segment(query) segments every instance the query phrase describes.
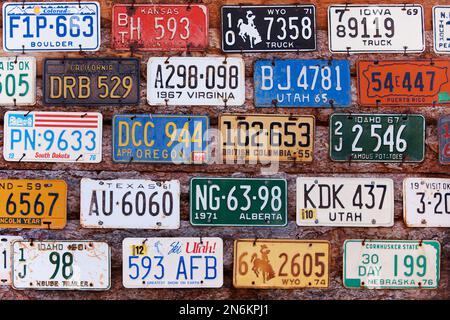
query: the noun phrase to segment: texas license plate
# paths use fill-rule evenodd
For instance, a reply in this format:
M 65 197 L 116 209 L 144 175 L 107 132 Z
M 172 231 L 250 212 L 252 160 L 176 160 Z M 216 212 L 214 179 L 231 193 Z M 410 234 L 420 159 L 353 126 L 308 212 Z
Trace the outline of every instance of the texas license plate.
M 425 148 L 425 120 L 422 115 L 380 114 L 332 114 L 330 118 L 330 156 L 333 161 L 389 162 L 420 162 L 424 160 Z
M 12 242 L 16 240 L 22 240 L 22 237 L 18 236 L 10 236 L 0 235 L 0 286 L 6 286 L 11 285 L 11 260 L 12 256 L 11 247 Z
M 125 238 L 122 244 L 123 260 L 123 284 L 125 288 L 220 288 L 223 284 L 223 239 L 213 237 L 195 238 L 169 238 L 159 237 L 157 238 Z
M 440 246 L 439 242 L 431 240 L 346 240 L 344 244 L 343 275 L 343 280 L 345 288 L 385 289 L 437 288 L 440 276 Z
M 400 53 L 415 52 L 423 52 L 425 48 L 423 9 L 422 5 L 406 4 L 384 5 L 356 5 L 346 4 L 344 5 L 332 5 L 328 7 L 328 26 L 329 48 L 331 52 L 336 53 L 392 52 Z
M 0 105 L 16 105 L 20 106 L 29 105 L 34 105 L 36 101 L 36 61 L 35 57 L 0 57 Z
M 97 51 L 100 46 L 100 6 L 98 2 L 23 2 L 7 2 L 3 4 L 3 50 L 11 52 L 40 51 Z
M 446 115 L 448 116 L 442 116 L 439 120 L 438 124 L 439 146 L 439 159 L 441 164 L 450 164 L 450 115 Z
M 441 54 L 450 54 L 450 6 L 433 6 L 433 28 L 434 50 L 435 52 Z
M 90 163 L 99 163 L 102 158 L 102 114 L 94 112 L 71 112 L 9 111 L 5 114 L 4 121 L 4 136 L 3 155 L 6 161 L 39 162 L 67 162 Z
M 255 95 L 254 99 L 256 107 L 345 107 L 351 105 L 351 87 L 350 68 L 349 61 L 343 60 L 301 60 L 297 59 L 281 60 L 257 60 L 255 64 L 254 79 Z

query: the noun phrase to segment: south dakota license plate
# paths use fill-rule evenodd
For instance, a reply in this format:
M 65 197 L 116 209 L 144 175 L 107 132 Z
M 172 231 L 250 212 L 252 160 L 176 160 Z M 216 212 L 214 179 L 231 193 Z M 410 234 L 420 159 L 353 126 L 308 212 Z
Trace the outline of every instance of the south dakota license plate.
M 36 100 L 36 59 L 33 57 L 0 57 L 0 105 L 34 105 Z

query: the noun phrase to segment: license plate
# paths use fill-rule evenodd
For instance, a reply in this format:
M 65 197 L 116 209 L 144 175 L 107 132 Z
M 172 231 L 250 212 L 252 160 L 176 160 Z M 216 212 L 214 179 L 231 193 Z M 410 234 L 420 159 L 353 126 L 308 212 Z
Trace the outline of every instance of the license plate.
M 62 180 L 23 180 L 10 179 L 6 180 L 0 180 L 0 199 L 2 199 L 0 206 L 0 228 L 46 229 L 62 229 L 66 226 L 67 204 L 67 184 Z
M 5 114 L 4 123 L 4 139 L 3 154 L 5 161 L 21 162 L 66 162 L 89 163 L 97 163 L 101 162 L 102 156 L 102 114 L 94 112 L 42 112 L 34 111 L 30 112 L 22 111 L 9 111 Z
M 109 246 L 106 242 L 81 240 L 77 241 L 65 240 L 61 241 L 47 240 L 41 241 L 25 240 L 23 241 L 14 241 L 12 247 L 13 253 L 12 284 L 15 289 L 54 290 L 107 290 L 110 288 L 111 262 L 111 255 Z
M 12 256 L 11 247 L 12 242 L 16 240 L 22 240 L 23 238 L 19 236 L 8 236 L 0 235 L 0 286 L 7 286 L 11 285 L 11 260 Z
M 349 288 L 384 289 L 394 289 L 425 288 L 430 289 L 438 287 L 440 275 L 440 245 L 438 241 L 429 240 L 346 240 L 344 244 L 343 275 L 344 287 Z
M 450 54 L 450 6 L 433 6 L 433 28 L 434 50 L 435 52 L 441 54 Z
M 81 205 L 80 220 L 82 227 L 89 228 L 122 228 L 145 229 L 175 229 L 179 228 L 180 222 L 180 183 L 176 180 L 161 182 L 157 182 L 150 180 L 133 180 L 129 179 L 109 180 L 95 180 L 84 178 L 81 181 Z
M 230 57 L 150 57 L 147 66 L 147 100 L 150 105 L 206 105 L 239 106 L 243 105 L 245 101 L 245 68 L 242 58 Z
M 327 288 L 329 285 L 330 245 L 329 241 L 313 240 L 266 239 L 239 239 L 234 241 L 233 284 L 235 288 L 278 289 L 319 288 Z
M 207 116 L 179 115 L 116 115 L 113 119 L 113 162 L 144 162 L 198 164 L 206 163 L 208 158 L 208 141 L 209 119 Z
M 223 284 L 223 239 L 213 237 L 195 238 L 182 237 L 178 238 L 160 238 L 125 238 L 122 244 L 123 260 L 123 284 L 125 288 L 220 288 Z
M 283 51 L 311 51 L 316 50 L 316 30 L 315 9 L 315 5 L 252 6 L 241 5 L 237 6 L 223 6 L 221 11 L 222 27 L 222 50 L 225 52 L 260 52 Z
M 44 103 L 48 105 L 110 105 L 114 104 L 131 105 L 139 104 L 140 98 L 140 67 L 139 60 L 134 58 L 91 58 L 73 59 L 68 58 L 64 59 L 46 59 L 44 65 L 43 87 Z
M 195 4 L 186 5 L 138 4 L 129 5 L 125 4 L 117 4 L 113 6 L 112 15 L 112 44 L 115 49 L 128 51 L 132 48 L 144 51 L 197 51 L 204 50 L 208 45 L 208 11 L 207 6 Z
M 0 57 L 0 105 L 16 105 L 21 106 L 30 105 L 34 105 L 36 101 L 36 61 L 35 57 Z
M 243 178 L 202 178 L 199 177 L 191 179 L 190 186 L 190 220 L 192 225 L 206 226 L 210 225 L 217 226 L 262 226 L 266 227 L 275 226 L 283 226 L 287 225 L 287 183 L 285 179 Z
M 443 164 L 450 164 L 450 115 L 446 116 L 444 116 L 440 118 L 438 124 L 439 146 L 439 155 L 440 163 Z
M 297 225 L 302 226 L 359 227 L 389 227 L 394 225 L 394 195 L 393 180 L 381 178 L 309 177 L 298 177 L 296 182 L 297 190 Z
M 394 53 L 423 52 L 425 48 L 423 9 L 422 5 L 408 4 L 384 5 L 349 5 L 332 5 L 328 7 L 328 26 L 329 48 L 331 52 L 338 53 L 390 52 Z
M 10 52 L 39 51 L 97 51 L 100 46 L 100 6 L 98 2 L 23 2 L 8 2 L 3 4 L 3 50 Z
M 349 61 L 343 60 L 300 60 L 296 59 L 282 60 L 256 60 L 255 65 L 254 77 L 255 95 L 254 99 L 256 107 L 345 107 L 351 105 L 351 87 L 350 68 Z
M 421 115 L 381 114 L 332 114 L 330 118 L 330 156 L 333 161 L 387 162 L 420 162 L 424 160 L 425 148 L 425 118 Z

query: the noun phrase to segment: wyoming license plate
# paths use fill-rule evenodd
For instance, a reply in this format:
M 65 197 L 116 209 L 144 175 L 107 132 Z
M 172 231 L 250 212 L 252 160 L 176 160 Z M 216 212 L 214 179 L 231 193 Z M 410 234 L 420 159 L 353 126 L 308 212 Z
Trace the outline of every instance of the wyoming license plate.
M 36 100 L 36 59 L 33 57 L 0 57 L 0 105 L 17 105 L 21 106 L 28 105 L 34 105 Z
M 18 236 L 10 236 L 0 235 L 0 286 L 6 286 L 11 285 L 11 261 L 12 255 L 11 246 L 13 241 L 18 240 L 22 240 L 22 237 Z
M 438 125 L 439 147 L 439 159 L 441 164 L 450 164 L 450 115 L 446 115 L 448 116 L 442 116 L 439 120 Z

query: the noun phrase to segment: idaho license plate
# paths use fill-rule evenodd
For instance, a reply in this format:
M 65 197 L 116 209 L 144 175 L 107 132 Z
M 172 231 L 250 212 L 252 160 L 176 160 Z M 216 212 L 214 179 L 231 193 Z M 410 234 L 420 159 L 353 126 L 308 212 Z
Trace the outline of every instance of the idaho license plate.
M 34 105 L 36 101 L 36 61 L 35 57 L 0 57 L 0 105 L 16 105 L 21 106 L 30 105 Z
M 450 164 L 450 115 L 448 115 L 440 118 L 438 124 L 439 146 L 439 155 L 440 163 L 443 164 Z
M 22 240 L 22 237 L 18 236 L 10 236 L 0 235 L 0 286 L 7 286 L 11 285 L 11 260 L 12 256 L 11 247 L 13 241 L 18 240 Z
M 434 51 L 439 54 L 450 54 L 450 6 L 442 6 L 438 5 L 433 7 L 433 31 L 434 47 Z

